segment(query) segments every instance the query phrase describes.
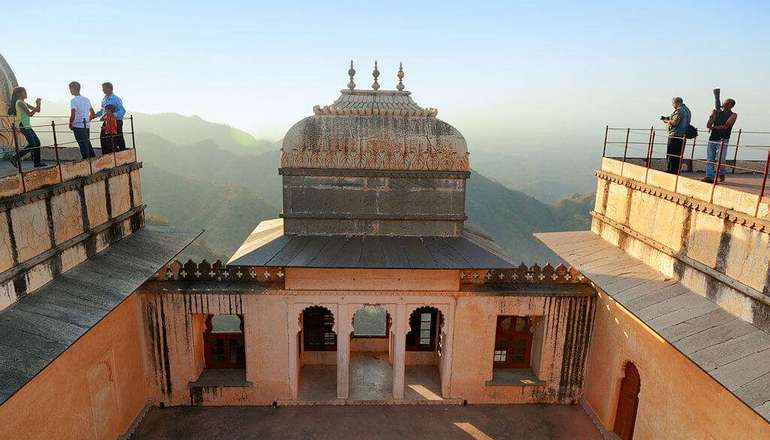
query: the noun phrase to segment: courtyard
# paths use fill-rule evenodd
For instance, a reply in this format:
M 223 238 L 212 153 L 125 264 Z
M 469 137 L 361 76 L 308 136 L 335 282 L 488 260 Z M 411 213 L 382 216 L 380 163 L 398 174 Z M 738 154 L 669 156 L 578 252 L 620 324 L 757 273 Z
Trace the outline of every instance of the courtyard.
M 383 405 L 260 407 L 194 407 L 154 408 L 149 411 L 131 438 L 135 440 L 153 440 L 187 438 L 224 440 L 229 439 L 428 439 L 439 438 L 443 440 L 456 439 L 600 439 L 601 435 L 580 406 L 531 404 L 527 405 Z

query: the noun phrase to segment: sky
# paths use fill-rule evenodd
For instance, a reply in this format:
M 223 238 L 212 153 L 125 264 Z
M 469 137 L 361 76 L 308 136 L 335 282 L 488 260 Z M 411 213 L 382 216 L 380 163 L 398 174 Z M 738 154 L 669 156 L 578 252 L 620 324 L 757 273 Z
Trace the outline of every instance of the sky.
M 439 117 L 457 127 L 467 138 L 471 148 L 520 150 L 596 148 L 606 126 L 649 127 L 670 110 L 671 96 L 682 96 L 693 112 L 695 125 L 702 125 L 713 105 L 712 88 L 721 87 L 724 95 L 736 98 L 739 127 L 770 130 L 770 1 L 645 1 L 545 2 L 481 1 L 357 2 L 163 1 L 79 2 L 74 0 L 10 2 L 3 6 L 5 24 L 0 27 L 1 52 L 31 96 L 56 101 L 68 101 L 67 82 L 78 79 L 84 86 L 84 94 L 98 103 L 101 81 L 112 81 L 129 110 L 154 113 L 174 112 L 232 125 L 263 138 L 278 140 L 293 123 L 312 113 L 313 104 L 331 104 L 348 82 L 348 62 L 354 59 L 359 88 L 370 87 L 373 61 L 379 60 L 382 88 L 395 88 L 397 63 L 404 62 L 406 87 L 421 106 L 439 108 Z

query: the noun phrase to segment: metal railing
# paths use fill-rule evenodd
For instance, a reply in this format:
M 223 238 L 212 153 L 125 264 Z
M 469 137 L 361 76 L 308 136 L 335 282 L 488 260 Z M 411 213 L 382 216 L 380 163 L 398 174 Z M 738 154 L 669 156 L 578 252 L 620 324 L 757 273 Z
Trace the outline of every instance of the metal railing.
M 118 165 L 117 153 L 127 150 L 134 150 L 133 160 L 123 163 L 133 163 L 137 161 L 135 132 L 133 114 L 123 120 L 129 123 L 130 130 L 120 132 L 116 134 L 102 136 L 98 124 L 104 122 L 99 120 L 88 121 L 84 119 L 82 122 L 84 127 L 91 125 L 90 133 L 97 133 L 98 137 L 89 135 L 88 140 L 95 151 L 94 141 L 99 140 L 102 150 L 104 150 L 104 141 L 108 139 L 112 147 L 111 152 L 98 156 L 94 150 L 94 156 L 84 157 L 79 147 L 79 143 L 85 139 L 78 140 L 69 124 L 69 116 L 57 116 L 47 115 L 43 116 L 31 116 L 33 121 L 49 119 L 50 123 L 33 124 L 22 127 L 18 126 L 15 121 L 11 122 L 9 127 L 4 127 L 0 123 L 0 134 L 5 133 L 10 140 L 13 151 L 9 153 L 15 160 L 16 171 L 20 177 L 23 192 L 27 191 L 24 176 L 41 168 L 24 170 L 23 164 L 24 160 L 21 155 L 33 155 L 35 151 L 42 157 L 44 150 L 53 149 L 55 163 L 47 166 L 57 166 L 60 181 L 64 181 L 62 169 L 62 162 L 73 162 L 88 161 L 89 167 L 89 174 L 94 175 L 94 167 L 93 163 L 108 154 L 112 154 L 114 166 Z M 24 146 L 22 141 L 26 140 L 22 129 L 32 129 L 40 141 L 40 145 L 34 147 Z M 80 159 L 68 159 L 62 158 L 60 153 L 65 150 L 75 150 L 79 151 Z M 122 136 L 125 144 L 125 138 L 130 136 L 131 145 L 119 150 L 114 142 Z M 40 136 L 49 139 L 49 143 L 44 143 Z M 54 119 L 63 119 L 67 121 L 57 123 Z M 60 141 L 69 137 L 73 140 Z M 96 124 L 96 129 L 92 128 Z
M 733 133 L 735 140 L 719 141 L 714 160 L 708 160 L 708 150 L 710 141 L 700 142 L 698 136 L 692 139 L 669 135 L 667 129 L 645 128 L 621 128 L 605 126 L 604 141 L 602 157 L 609 157 L 627 163 L 640 165 L 650 169 L 662 170 L 676 175 L 674 187 L 676 193 L 685 164 L 689 173 L 695 173 L 710 166 L 714 168 L 709 202 L 713 203 L 716 186 L 728 183 L 727 178 L 723 183 L 720 178 L 723 169 L 730 168 L 731 175 L 754 176 L 760 179 L 755 215 L 757 215 L 764 198 L 768 183 L 768 174 L 770 170 L 770 131 L 757 131 L 740 129 Z M 682 142 L 681 152 L 677 154 L 668 152 L 668 142 L 672 139 Z M 622 149 L 622 155 L 608 155 L 608 148 Z M 741 189 L 741 191 L 752 193 L 754 191 Z

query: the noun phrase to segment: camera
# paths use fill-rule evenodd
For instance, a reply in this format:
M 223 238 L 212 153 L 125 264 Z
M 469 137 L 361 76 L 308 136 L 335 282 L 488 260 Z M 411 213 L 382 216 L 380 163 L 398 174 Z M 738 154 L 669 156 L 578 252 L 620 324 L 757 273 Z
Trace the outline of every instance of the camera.
M 666 116 L 661 116 L 660 119 L 662 121 L 666 121 L 670 120 L 670 117 Z

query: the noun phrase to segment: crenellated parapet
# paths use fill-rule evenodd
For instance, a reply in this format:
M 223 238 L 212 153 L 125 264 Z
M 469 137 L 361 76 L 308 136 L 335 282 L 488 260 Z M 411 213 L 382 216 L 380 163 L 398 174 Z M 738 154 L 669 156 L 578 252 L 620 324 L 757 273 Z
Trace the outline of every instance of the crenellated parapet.
M 503 283 L 552 284 L 587 284 L 587 280 L 577 269 L 560 264 L 554 267 L 549 263 L 541 267 L 537 264 L 528 266 L 523 263 L 516 268 L 503 270 L 464 270 L 460 272 L 460 279 L 462 284 L 499 284 Z
M 164 266 L 156 273 L 153 279 L 159 281 L 213 282 L 240 283 L 283 283 L 286 276 L 286 269 L 281 267 L 247 266 L 228 267 L 219 260 L 211 263 L 204 259 L 199 262 L 189 260 L 183 263 L 176 259 Z M 574 268 L 560 264 L 556 266 L 549 264 L 542 266 L 535 264 L 529 266 L 523 263 L 516 268 L 500 270 L 472 269 L 459 270 L 460 284 L 588 284 L 586 278 Z

